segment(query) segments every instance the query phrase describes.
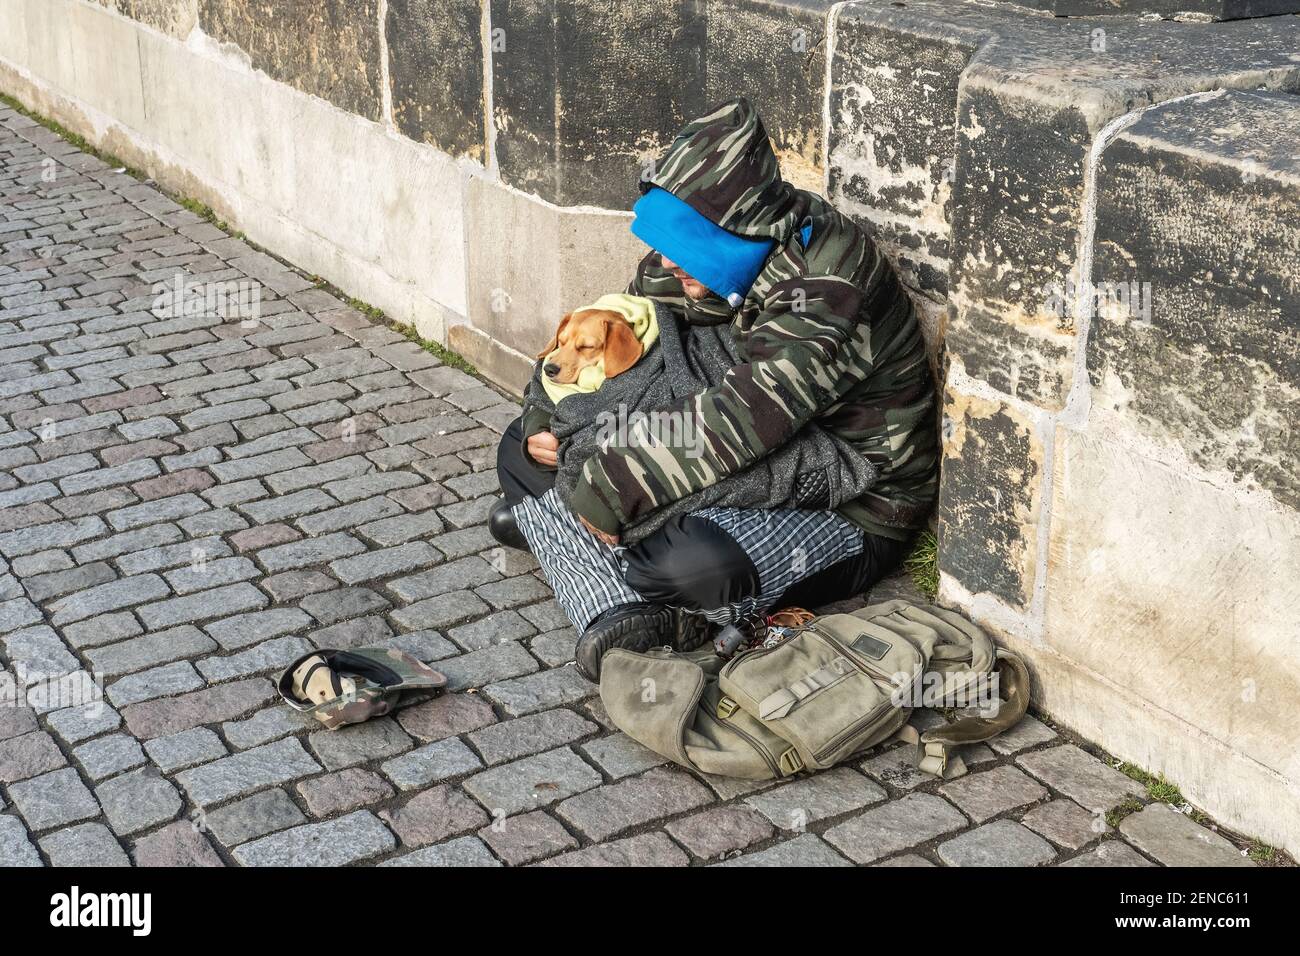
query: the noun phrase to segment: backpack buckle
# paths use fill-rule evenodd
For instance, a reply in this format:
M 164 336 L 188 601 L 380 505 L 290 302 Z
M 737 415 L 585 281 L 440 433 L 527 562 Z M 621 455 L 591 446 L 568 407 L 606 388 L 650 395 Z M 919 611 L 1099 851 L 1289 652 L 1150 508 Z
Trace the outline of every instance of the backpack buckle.
M 790 747 L 779 758 L 778 763 L 784 775 L 789 776 L 794 774 L 804 769 L 805 765 L 802 758 L 794 747 Z
M 729 697 L 724 696 L 719 699 L 716 710 L 717 716 L 721 719 L 728 719 L 735 713 L 738 708 L 737 702 Z

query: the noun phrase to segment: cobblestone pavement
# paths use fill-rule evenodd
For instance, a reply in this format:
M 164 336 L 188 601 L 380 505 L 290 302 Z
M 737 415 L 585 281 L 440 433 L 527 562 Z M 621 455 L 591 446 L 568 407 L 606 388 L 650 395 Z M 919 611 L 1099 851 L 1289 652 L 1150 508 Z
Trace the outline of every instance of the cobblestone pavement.
M 8 109 L 0 110 L 0 657 L 12 675 L 96 675 L 107 700 L 79 705 L 76 679 L 39 682 L 0 705 L 0 865 L 513 864 L 880 864 L 884 865 L 1242 863 L 1241 853 L 1222 837 L 1147 799 L 1142 788 L 1036 719 L 966 755 L 973 773 L 952 783 L 921 778 L 899 749 L 779 786 L 694 777 L 611 730 L 592 686 L 569 665 L 575 638 L 528 555 L 495 547 L 482 524 L 497 487 L 492 461 L 499 432 L 519 411 L 512 401 L 353 310 L 303 276 Z M 269 676 L 311 646 L 400 646 L 445 671 L 454 692 L 338 733 L 321 730 L 278 702 Z M 154 284 L 255 282 L 261 293 L 261 320 L 250 324 L 203 314 L 158 317 Z M 1135 796 L 1144 806 L 1112 830 L 1103 814 Z

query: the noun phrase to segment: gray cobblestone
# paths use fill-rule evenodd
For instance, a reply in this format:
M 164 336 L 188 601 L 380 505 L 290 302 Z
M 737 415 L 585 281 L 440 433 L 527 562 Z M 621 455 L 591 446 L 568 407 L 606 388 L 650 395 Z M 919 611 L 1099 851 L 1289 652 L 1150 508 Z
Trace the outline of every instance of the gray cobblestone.
M 36 847 L 30 840 L 23 824 L 18 817 L 10 815 L 0 815 L 0 867 L 39 867 L 43 865 Z
M 196 728 L 147 742 L 144 748 L 152 762 L 166 774 L 227 755 L 227 749 L 218 736 L 207 728 Z
M 560 823 L 543 811 L 534 811 L 518 815 L 501 818 L 479 831 L 479 837 L 489 846 L 495 854 L 511 865 L 523 865 L 579 846 L 576 840 Z
M 118 610 L 166 596 L 170 593 L 165 581 L 155 574 L 143 574 L 124 578 L 86 590 L 59 600 L 51 604 L 51 619 L 55 626 L 63 626 L 96 615 Z
M 9 785 L 8 789 L 10 798 L 27 825 L 34 833 L 96 817 L 100 814 L 99 805 L 72 768 L 65 768 Z
M 851 865 L 830 846 L 815 834 L 807 833 L 763 850 L 738 857 L 716 865 L 734 867 L 842 867 Z
M 572 711 L 561 708 L 488 726 L 469 734 L 469 740 L 490 766 L 573 742 L 596 731 L 598 727 Z
M 217 588 L 140 607 L 137 612 L 148 629 L 155 630 L 184 622 L 197 622 L 235 612 L 263 608 L 269 603 L 266 595 L 250 584 L 243 583 Z
M 116 706 L 121 707 L 202 688 L 205 683 L 189 662 L 180 661 L 144 670 L 119 679 L 107 688 L 107 697 Z
M 939 788 L 940 792 L 975 822 L 981 823 L 1009 810 L 1037 802 L 1047 797 L 1047 790 L 1013 766 L 1003 766 L 984 772 L 967 775 Z
M 782 785 L 758 795 L 747 797 L 745 802 L 763 815 L 776 826 L 788 830 L 802 830 L 809 824 L 867 806 L 885 799 L 886 791 L 849 768 L 839 767 Z
M 320 766 L 310 757 L 297 740 L 289 739 L 267 744 L 178 773 L 175 780 L 197 805 L 206 806 L 259 789 L 277 785 L 319 772 Z
M 314 729 L 319 726 L 315 720 L 307 715 L 283 706 L 277 699 L 276 705 L 260 711 L 243 720 L 225 722 L 222 726 L 222 732 L 231 745 L 237 749 L 244 750 L 308 729 Z
M 114 644 L 86 650 L 86 656 L 94 670 L 110 677 L 139 671 L 149 667 L 209 652 L 218 646 L 195 627 L 186 625 L 155 632 Z
M 311 618 L 298 608 L 273 608 L 266 610 L 240 614 L 207 624 L 203 629 L 226 650 L 234 650 L 272 638 L 303 630 L 311 624 Z
M 940 836 L 964 828 L 967 822 L 964 816 L 942 799 L 928 794 L 913 793 L 882 805 L 827 830 L 824 835 L 827 841 L 856 862 L 868 863 Z
M 440 663 L 438 669 L 448 678 L 447 691 L 453 691 L 482 687 L 496 681 L 500 681 L 538 671 L 538 662 L 522 647 L 516 642 L 494 646 L 459 656 Z
M 654 867 L 685 866 L 689 864 L 689 857 L 664 834 L 657 833 L 643 834 L 577 850 L 544 860 L 536 865 L 562 867 Z
M 10 737 L 0 742 L 0 783 L 7 785 L 45 773 L 65 766 L 66 760 L 52 737 L 47 733 L 33 729 L 32 732 Z
M 119 733 L 95 739 L 79 746 L 73 755 L 91 781 L 97 782 L 118 773 L 141 766 L 144 762 L 144 755 L 139 743 L 131 736 Z
M 49 727 L 65 744 L 72 745 L 106 731 L 115 730 L 121 725 L 122 719 L 119 713 L 104 700 L 97 700 L 53 711 L 46 718 Z
M 600 785 L 602 781 L 600 775 L 569 749 L 561 748 L 486 770 L 467 779 L 462 787 L 484 806 L 494 811 L 500 810 L 509 815 L 538 808 Z
M 268 641 L 248 649 L 228 656 L 207 658 L 197 663 L 197 668 L 210 683 L 283 668 L 302 655 L 314 650 L 313 645 L 301 638 L 287 637 Z
M 1017 763 L 1028 772 L 1092 812 L 1103 813 L 1123 802 L 1127 797 L 1143 794 L 1143 787 L 1071 744 L 1067 744 L 1027 754 L 1017 758 Z
M 421 747 L 383 763 L 382 770 L 401 790 L 411 790 L 424 787 L 479 769 L 483 764 L 466 745 L 456 738 L 447 738 Z
M 1047 842 L 1018 823 L 1008 820 L 997 820 L 940 844 L 936 850 L 940 859 L 950 866 L 1036 866 L 1050 862 L 1056 853 Z
M 199 819 L 222 845 L 232 847 L 305 822 L 306 818 L 282 789 L 269 789 L 200 815 Z
M 381 811 L 380 816 L 397 834 L 403 845 L 417 847 L 437 843 L 451 836 L 480 828 L 488 822 L 488 814 L 462 793 L 451 787 L 443 785 L 421 791 L 403 805 Z
M 298 826 L 251 842 L 235 849 L 234 856 L 244 866 L 312 866 L 319 867 L 340 866 L 380 855 L 393 849 L 397 843 L 389 830 L 368 811 L 359 811 L 334 820 Z
M 380 866 L 389 867 L 411 866 L 416 867 L 498 867 L 502 864 L 495 858 L 481 840 L 475 837 L 466 836 L 450 840 L 442 844 L 411 852 L 384 862 Z
M 565 800 L 557 805 L 556 813 L 594 841 L 602 841 L 631 828 L 698 808 L 711 801 L 712 793 L 688 774 L 675 769 L 655 768 L 642 775 L 587 791 Z
M 1119 827 L 1121 834 L 1138 848 L 1166 866 L 1183 867 L 1247 867 L 1255 865 L 1222 836 L 1198 824 L 1162 803 L 1154 803 L 1124 818 Z
M 40 846 L 49 858 L 51 865 L 55 867 L 130 867 L 130 859 L 108 828 L 99 823 L 85 823 L 49 834 L 40 840 Z M 3 852 L 0 848 L 0 864 L 5 864 Z
M 79 669 L 79 663 L 67 650 L 52 628 L 44 624 L 10 633 L 1 640 L 5 654 L 11 664 L 24 667 L 29 674 L 55 676 L 71 673 Z
M 344 584 L 355 584 L 383 577 L 406 573 L 422 567 L 438 563 L 442 558 L 441 554 L 425 542 L 418 541 L 335 561 L 329 567 Z
M 270 573 L 307 567 L 358 554 L 367 549 L 362 542 L 348 534 L 338 532 L 317 538 L 300 541 L 265 549 L 257 553 L 257 559 Z
M 391 717 L 382 717 L 360 724 L 349 725 L 335 731 L 321 730 L 310 735 L 309 742 L 312 749 L 327 769 L 336 770 L 366 762 L 390 757 L 408 750 L 412 747 L 412 741 Z
M 484 688 L 484 693 L 501 707 L 510 716 L 520 716 L 550 707 L 566 705 L 596 694 L 599 688 L 580 674 L 575 668 L 562 667 L 491 684 Z
M 116 777 L 98 786 L 96 792 L 111 827 L 119 836 L 127 836 L 172 819 L 181 809 L 183 802 L 180 795 L 172 784 L 150 767 Z

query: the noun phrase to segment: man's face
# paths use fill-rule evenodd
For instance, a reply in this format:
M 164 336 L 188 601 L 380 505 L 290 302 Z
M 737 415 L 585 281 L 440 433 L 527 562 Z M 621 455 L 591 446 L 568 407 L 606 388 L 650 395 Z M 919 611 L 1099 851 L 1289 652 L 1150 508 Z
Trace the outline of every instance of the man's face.
M 674 275 L 680 282 L 686 297 L 694 301 L 700 301 L 710 295 L 710 290 L 687 273 L 682 268 L 665 256 L 661 255 L 662 265 Z

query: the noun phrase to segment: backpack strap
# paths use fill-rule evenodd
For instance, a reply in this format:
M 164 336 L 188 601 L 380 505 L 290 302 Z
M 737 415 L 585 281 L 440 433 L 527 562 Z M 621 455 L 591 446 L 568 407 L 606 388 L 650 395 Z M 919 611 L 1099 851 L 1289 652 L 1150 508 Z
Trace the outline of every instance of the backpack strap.
M 853 664 L 846 658 L 841 656 L 834 659 L 828 666 L 824 666 L 794 681 L 790 684 L 770 694 L 759 702 L 759 718 L 765 720 L 779 719 L 787 715 L 796 704 L 823 689 L 837 682 L 853 670 Z
M 935 741 L 927 741 L 912 724 L 904 724 L 889 742 L 898 741 L 916 748 L 918 758 L 917 767 L 923 772 L 949 781 L 965 775 L 967 771 L 964 761 L 953 746 Z
M 893 738 L 918 748 L 918 768 L 923 772 L 949 780 L 966 774 L 964 762 L 957 751 L 960 747 L 989 739 L 1015 726 L 1027 711 L 1030 687 L 1028 671 L 1022 659 L 1013 652 L 999 647 L 994 668 L 999 678 L 999 707 L 995 716 L 968 716 L 921 733 L 910 724 L 905 724 Z

